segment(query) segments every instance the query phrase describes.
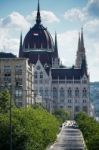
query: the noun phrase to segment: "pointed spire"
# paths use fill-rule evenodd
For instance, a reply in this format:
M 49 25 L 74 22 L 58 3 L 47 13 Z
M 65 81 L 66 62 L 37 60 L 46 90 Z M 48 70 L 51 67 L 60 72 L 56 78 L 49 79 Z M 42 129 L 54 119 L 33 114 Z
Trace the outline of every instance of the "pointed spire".
M 58 58 L 58 52 L 57 39 L 57 33 L 55 31 L 55 57 Z
M 87 75 L 87 67 L 86 58 L 83 58 L 81 66 L 82 72 L 83 74 Z
M 76 67 L 80 68 L 82 64 L 82 60 L 85 59 L 86 59 L 85 49 L 84 44 L 83 30 L 83 28 L 81 28 L 81 34 L 79 35 L 78 46 L 77 54 L 76 63 Z
M 83 26 L 81 29 L 81 50 L 85 50 L 84 46 L 84 42 L 83 33 Z
M 78 44 L 78 52 L 80 49 L 80 45 L 81 47 L 80 43 L 81 45 L 80 34 L 80 33 L 79 31 L 79 35 Z
M 20 41 L 19 52 L 19 57 L 22 57 L 22 33 L 21 31 L 20 37 Z
M 38 4 L 37 11 L 36 23 L 39 24 L 41 23 L 41 19 L 40 12 L 39 0 L 38 0 Z

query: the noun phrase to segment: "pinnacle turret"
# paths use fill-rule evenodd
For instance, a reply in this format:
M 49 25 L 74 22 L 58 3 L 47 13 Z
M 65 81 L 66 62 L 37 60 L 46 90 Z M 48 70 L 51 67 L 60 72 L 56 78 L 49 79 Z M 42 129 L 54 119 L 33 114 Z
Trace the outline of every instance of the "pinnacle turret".
M 58 52 L 57 39 L 57 33 L 55 31 L 55 58 L 58 58 Z
M 22 33 L 21 31 L 20 37 L 20 41 L 19 52 L 19 57 L 22 57 Z

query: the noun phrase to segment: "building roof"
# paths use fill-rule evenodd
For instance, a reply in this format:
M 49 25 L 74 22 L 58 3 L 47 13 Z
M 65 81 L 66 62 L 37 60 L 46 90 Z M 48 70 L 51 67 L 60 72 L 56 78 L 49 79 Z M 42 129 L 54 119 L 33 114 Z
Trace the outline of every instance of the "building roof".
M 16 58 L 16 56 L 14 54 L 10 53 L 0 52 L 0 58 Z
M 82 70 L 81 69 L 71 68 L 60 68 L 58 69 L 54 68 L 56 69 L 53 68 L 51 69 L 52 79 L 59 79 L 57 78 L 62 79 L 66 79 L 64 78 L 69 79 L 74 79 L 79 80 L 83 75 Z
M 39 24 L 35 24 L 26 35 L 24 39 L 23 47 L 23 51 L 24 49 L 28 50 L 28 53 L 30 49 L 35 50 L 41 49 L 43 52 L 43 50 L 50 51 L 48 50 L 54 51 L 54 43 L 52 38 L 50 34 L 47 30 L 47 29 L 42 26 L 44 25 Z

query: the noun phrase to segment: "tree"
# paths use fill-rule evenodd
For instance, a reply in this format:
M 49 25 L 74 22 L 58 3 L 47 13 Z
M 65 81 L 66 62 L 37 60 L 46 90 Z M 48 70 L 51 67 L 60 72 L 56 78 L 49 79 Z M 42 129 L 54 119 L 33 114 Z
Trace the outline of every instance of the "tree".
M 55 117 L 59 119 L 59 120 L 63 122 L 67 120 L 68 118 L 69 120 L 69 112 L 65 111 L 67 110 L 62 109 L 58 109 L 56 110 L 55 110 L 53 114 L 55 115 Z
M 52 143 L 56 139 L 56 135 L 58 131 L 59 127 L 59 123 L 57 119 L 52 115 L 49 113 L 44 109 L 40 107 L 38 109 L 38 107 L 34 109 L 30 107 L 26 108 L 12 108 L 12 115 L 13 113 L 12 122 L 12 131 L 13 145 L 13 149 L 16 150 L 44 150 L 47 146 L 48 144 Z M 7 150 L 9 150 L 9 118 L 7 113 L 3 114 L 0 114 L 0 149 Z
M 97 122 L 96 121 L 94 118 L 90 117 L 86 114 L 82 112 L 78 114 L 76 118 L 77 124 L 78 122 L 79 127 L 81 130 L 83 134 L 87 147 L 88 150 L 98 150 L 99 148 L 99 123 Z
M 9 109 L 10 101 L 10 95 L 8 90 L 7 90 L 0 92 L 0 113 L 7 113 Z

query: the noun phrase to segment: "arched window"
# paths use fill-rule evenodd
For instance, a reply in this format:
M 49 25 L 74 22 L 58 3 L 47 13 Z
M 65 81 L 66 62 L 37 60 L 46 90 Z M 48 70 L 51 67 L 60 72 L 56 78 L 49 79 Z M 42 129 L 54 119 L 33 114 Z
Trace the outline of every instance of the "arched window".
M 79 97 L 79 89 L 77 87 L 75 90 L 75 97 Z
M 68 92 L 68 97 L 71 98 L 72 96 L 72 91 L 70 87 L 67 92 Z
M 43 76 L 43 72 L 40 72 L 40 77 L 42 80 Z
M 60 100 L 64 100 L 65 98 L 65 93 L 64 88 L 60 88 Z
M 34 78 L 36 79 L 38 75 L 36 71 L 34 74 Z
M 87 91 L 85 87 L 83 90 L 82 97 L 87 97 Z
M 57 99 L 58 97 L 58 92 L 56 87 L 54 87 L 53 90 L 53 100 L 54 98 Z

